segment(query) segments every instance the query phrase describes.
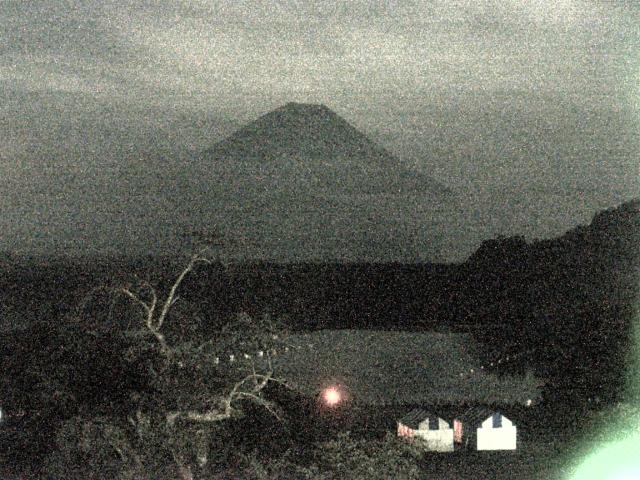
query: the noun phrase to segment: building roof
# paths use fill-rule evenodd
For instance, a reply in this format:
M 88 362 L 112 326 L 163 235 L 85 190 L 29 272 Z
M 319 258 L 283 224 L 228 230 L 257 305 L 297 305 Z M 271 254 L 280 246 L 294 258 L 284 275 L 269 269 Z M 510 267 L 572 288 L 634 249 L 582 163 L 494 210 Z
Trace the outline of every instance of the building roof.
M 292 347 L 289 354 L 277 357 L 274 362 L 275 374 L 303 392 L 313 396 L 329 385 L 338 385 L 347 391 L 350 401 L 371 405 L 398 405 L 507 404 L 521 404 L 540 395 L 534 379 L 499 377 L 495 374 L 479 368 L 480 363 L 472 354 L 479 348 L 470 335 L 445 333 L 354 330 L 323 330 L 293 336 L 288 340 Z
M 468 409 L 461 414 L 455 417 L 463 423 L 463 424 L 478 425 L 483 422 L 497 412 L 497 410 L 489 408 L 485 406 L 480 405 L 478 406 L 474 406 Z
M 400 419 L 400 423 L 414 429 L 417 429 L 420 423 L 429 417 L 434 416 L 438 418 L 443 418 L 438 415 L 433 413 L 426 410 L 417 408 L 417 409 L 412 410 Z
M 436 410 L 441 413 L 434 413 L 433 411 L 422 408 L 415 408 L 402 417 L 399 422 L 416 430 L 421 422 L 433 415 L 450 423 L 450 420 L 456 419 L 462 421 L 463 424 L 474 426 L 478 426 L 483 422 L 494 415 L 495 413 L 499 413 L 504 416 L 501 411 L 484 405 L 473 405 L 464 410 L 459 410 L 451 407 Z M 452 410 L 457 413 L 452 414 Z

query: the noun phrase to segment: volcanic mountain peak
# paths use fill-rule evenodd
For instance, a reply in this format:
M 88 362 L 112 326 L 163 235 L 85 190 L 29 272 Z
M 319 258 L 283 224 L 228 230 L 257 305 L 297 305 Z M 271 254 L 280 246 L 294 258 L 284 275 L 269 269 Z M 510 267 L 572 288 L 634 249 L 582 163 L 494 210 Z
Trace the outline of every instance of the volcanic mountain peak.
M 297 122 L 315 122 L 323 120 L 328 121 L 336 121 L 348 125 L 350 125 L 336 113 L 324 104 L 300 103 L 294 102 L 290 102 L 269 113 L 284 118 Z
M 232 179 L 242 171 L 247 177 L 257 175 L 261 178 L 270 178 L 273 184 L 290 186 L 303 182 L 305 190 L 309 188 L 308 182 L 326 191 L 377 192 L 395 192 L 418 191 L 443 193 L 447 190 L 429 177 L 409 171 L 389 152 L 372 141 L 325 105 L 290 102 L 263 115 L 204 152 L 203 160 L 216 169 L 218 177 L 228 182 L 237 183 Z
M 262 116 L 239 130 L 225 140 L 217 144 L 204 155 L 213 159 L 271 160 L 285 155 L 303 158 L 336 158 L 340 157 L 377 159 L 383 163 L 394 162 L 392 156 L 365 136 L 337 114 L 323 104 L 307 104 L 290 102 Z
M 290 102 L 279 108 L 295 112 L 323 113 L 334 113 L 324 104 L 303 103 L 294 102 Z

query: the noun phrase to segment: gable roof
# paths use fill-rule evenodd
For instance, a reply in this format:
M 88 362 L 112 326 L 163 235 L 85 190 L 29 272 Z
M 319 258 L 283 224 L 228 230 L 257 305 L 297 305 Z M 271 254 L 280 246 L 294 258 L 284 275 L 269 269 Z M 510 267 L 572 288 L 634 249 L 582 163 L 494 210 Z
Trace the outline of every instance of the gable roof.
M 289 342 L 293 347 L 288 354 L 274 359 L 274 373 L 306 394 L 315 395 L 328 385 L 339 384 L 346 389 L 352 402 L 371 405 L 446 405 L 467 403 L 502 404 L 525 403 L 527 399 L 540 396 L 534 379 L 507 378 L 479 369 L 480 363 L 472 354 L 479 347 L 470 335 L 449 333 L 355 330 L 321 330 L 315 332 L 291 335 Z
M 441 416 L 425 410 L 417 408 L 411 411 L 404 416 L 399 420 L 402 424 L 412 428 L 417 429 L 422 421 L 431 417 L 442 418 Z
M 474 406 L 465 411 L 460 415 L 456 416 L 456 419 L 460 420 L 463 424 L 476 425 L 480 424 L 490 417 L 495 413 L 502 413 L 497 410 L 488 408 L 488 407 L 479 405 L 481 406 Z

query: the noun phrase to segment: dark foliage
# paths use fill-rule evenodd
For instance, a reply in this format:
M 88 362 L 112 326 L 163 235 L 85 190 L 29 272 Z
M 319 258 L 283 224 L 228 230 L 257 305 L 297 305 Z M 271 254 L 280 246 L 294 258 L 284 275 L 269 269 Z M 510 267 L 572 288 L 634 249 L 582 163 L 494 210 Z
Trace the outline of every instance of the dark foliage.
M 308 264 L 280 265 L 257 263 L 225 267 L 215 264 L 197 271 L 185 281 L 176 311 L 184 321 L 172 324 L 167 335 L 185 341 L 218 330 L 232 314 L 243 310 L 255 318 L 267 312 L 288 318 L 289 327 L 295 330 L 322 328 L 374 328 L 426 330 L 443 329 L 472 332 L 481 342 L 487 359 L 516 354 L 517 358 L 500 366 L 505 374 L 530 370 L 549 380 L 546 391 L 557 399 L 564 396 L 572 403 L 591 396 L 610 402 L 619 398 L 628 358 L 631 324 L 637 314 L 640 231 L 639 200 L 597 214 L 590 225 L 576 228 L 557 239 L 527 242 L 523 237 L 501 238 L 485 242 L 466 262 L 458 265 L 347 264 Z M 10 410 L 26 410 L 39 413 L 26 417 L 40 437 L 40 448 L 31 442 L 31 450 L 47 449 L 57 424 L 76 415 L 84 407 L 112 412 L 125 408 L 131 392 L 146 389 L 144 368 L 128 363 L 123 355 L 130 341 L 121 335 L 121 319 L 133 319 L 131 305 L 103 292 L 92 291 L 95 286 L 118 284 L 134 271 L 149 279 L 161 278 L 159 292 L 167 289 L 180 263 L 158 259 L 13 261 L 4 265 L 0 285 L 3 304 L 34 318 L 28 329 L 2 335 L 0 361 L 3 366 L 2 404 Z M 88 299 L 79 311 L 77 299 Z
M 507 370 L 529 366 L 540 376 L 548 378 L 555 387 L 554 393 L 562 392 L 573 397 L 572 401 L 589 396 L 609 401 L 619 399 L 630 348 L 630 329 L 635 318 L 638 295 L 638 273 L 640 265 L 640 219 L 639 204 L 637 200 L 596 215 L 590 226 L 575 228 L 556 240 L 535 241 L 529 244 L 519 237 L 485 242 L 475 254 L 460 268 L 466 281 L 461 284 L 461 307 L 469 313 L 476 336 L 498 354 L 525 352 L 517 361 L 506 364 Z

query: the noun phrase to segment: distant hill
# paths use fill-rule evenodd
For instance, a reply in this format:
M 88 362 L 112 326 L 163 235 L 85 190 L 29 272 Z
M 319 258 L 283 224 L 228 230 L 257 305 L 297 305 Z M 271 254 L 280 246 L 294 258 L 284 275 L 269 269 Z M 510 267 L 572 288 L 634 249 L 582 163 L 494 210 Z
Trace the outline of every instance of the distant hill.
M 621 395 L 634 346 L 632 334 L 637 317 L 637 303 L 640 298 L 640 201 L 635 199 L 595 215 L 590 225 L 576 227 L 557 239 L 527 242 L 521 237 L 503 238 L 485 241 L 466 263 L 460 266 L 458 274 L 462 280 L 456 289 L 457 307 L 483 344 L 490 349 L 504 353 L 530 352 L 520 359 L 520 364 L 533 364 L 540 375 L 550 377 L 557 387 L 571 391 L 570 401 L 589 396 L 612 401 Z

